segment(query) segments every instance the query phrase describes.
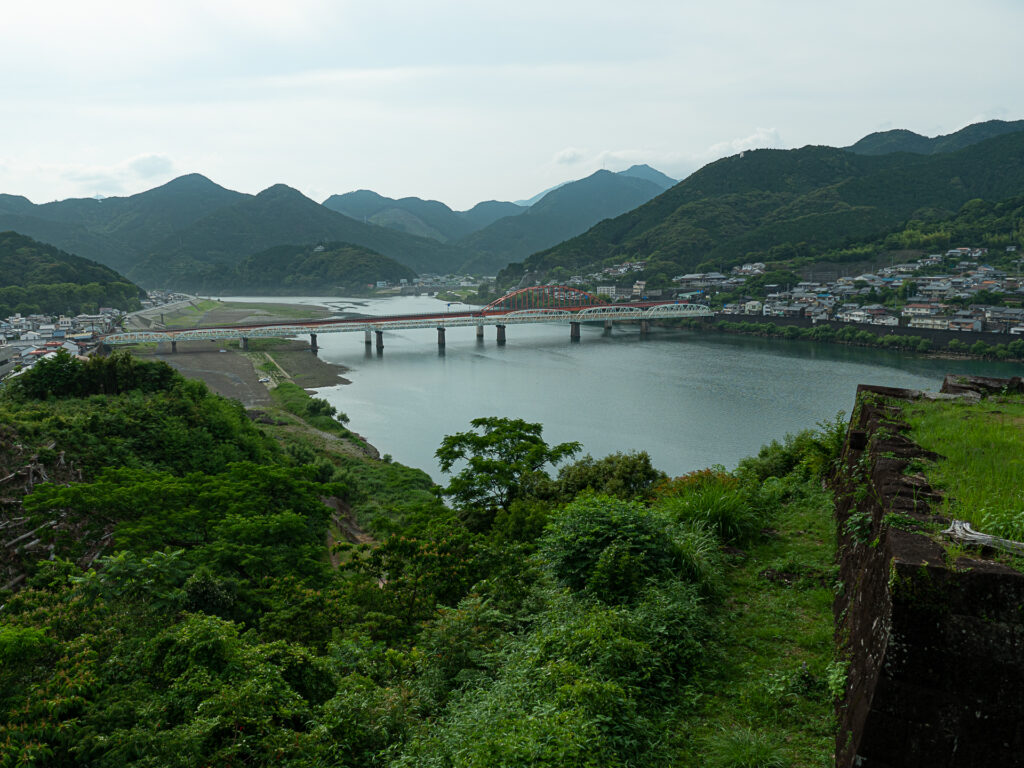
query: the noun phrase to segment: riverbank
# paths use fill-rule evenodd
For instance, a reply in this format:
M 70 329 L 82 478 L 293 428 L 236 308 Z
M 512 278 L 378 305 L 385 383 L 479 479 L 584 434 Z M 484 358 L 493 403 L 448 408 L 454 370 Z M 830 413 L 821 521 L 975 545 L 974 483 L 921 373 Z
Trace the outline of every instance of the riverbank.
M 343 366 L 326 363 L 313 354 L 306 341 L 283 339 L 251 339 L 248 351 L 242 351 L 237 341 L 180 341 L 173 353 L 169 344 L 138 344 L 131 347 L 132 353 L 140 357 L 149 357 L 166 362 L 187 378 L 201 380 L 217 393 L 239 401 L 248 408 L 268 406 L 271 401 L 269 390 L 282 381 L 290 381 L 306 390 L 350 383 L 341 375 L 349 370 Z M 260 322 L 290 321 L 298 319 L 321 319 L 332 315 L 330 308 L 314 305 L 234 302 L 195 298 L 172 305 L 151 309 L 133 316 L 132 323 L 136 327 L 190 328 L 207 325 L 235 325 Z
M 815 323 L 806 320 L 801 322 L 786 318 L 760 317 L 756 320 L 731 319 L 738 316 L 717 316 L 712 319 L 664 321 L 663 325 L 726 334 L 809 341 L 820 343 L 875 348 L 914 353 L 933 358 L 1009 362 L 1024 362 L 1024 338 L 996 333 L 937 331 L 925 329 L 893 327 L 878 333 L 876 327 L 830 321 Z

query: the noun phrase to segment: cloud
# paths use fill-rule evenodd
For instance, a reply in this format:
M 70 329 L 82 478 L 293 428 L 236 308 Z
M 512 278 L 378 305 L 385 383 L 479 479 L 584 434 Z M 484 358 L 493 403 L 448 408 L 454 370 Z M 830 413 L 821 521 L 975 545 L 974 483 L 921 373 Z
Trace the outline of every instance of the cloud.
M 176 164 L 170 157 L 157 153 L 146 153 L 105 164 L 59 163 L 42 163 L 20 162 L 11 158 L 0 158 L 0 191 L 24 195 L 36 202 L 96 195 L 111 196 L 135 194 L 165 183 L 181 173 Z M 26 178 L 32 183 L 26 184 Z
M 163 155 L 152 154 L 138 156 L 132 159 L 127 162 L 127 167 L 140 178 L 147 179 L 156 176 L 163 176 L 174 172 L 174 163 L 167 157 Z
M 568 147 L 556 153 L 554 157 L 554 163 L 564 165 L 572 165 L 581 162 L 585 156 L 585 151 L 572 147 Z
M 765 148 L 783 148 L 784 144 L 778 131 L 774 127 L 769 129 L 758 127 L 753 133 L 747 136 L 717 143 L 708 148 L 701 156 L 710 160 L 736 154 L 747 150 Z

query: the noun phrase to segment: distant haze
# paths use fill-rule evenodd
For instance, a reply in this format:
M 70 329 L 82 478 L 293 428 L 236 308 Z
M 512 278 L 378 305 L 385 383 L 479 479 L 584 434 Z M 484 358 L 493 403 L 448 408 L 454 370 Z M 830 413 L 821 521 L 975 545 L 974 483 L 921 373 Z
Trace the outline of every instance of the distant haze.
M 575 0 L 505 3 L 395 0 L 386 4 L 300 0 L 183 0 L 173 3 L 37 1 L 4 7 L 5 42 L 0 51 L 5 90 L 0 107 L 0 192 L 25 195 L 37 203 L 72 197 L 131 195 L 198 171 L 231 188 L 252 194 L 282 181 L 318 201 L 343 192 L 368 188 L 388 197 L 418 196 L 464 211 L 483 199 L 520 200 L 567 180 L 645 163 L 678 179 L 716 158 L 757 147 L 846 146 L 873 132 L 899 127 L 932 137 L 990 118 L 1017 119 L 1024 95 L 1018 36 L 1024 25 L 1024 5 L 1016 0 L 977 0 L 971 3 L 866 0 L 855 4 L 723 0 L 717 3 L 642 0 L 629 4 Z

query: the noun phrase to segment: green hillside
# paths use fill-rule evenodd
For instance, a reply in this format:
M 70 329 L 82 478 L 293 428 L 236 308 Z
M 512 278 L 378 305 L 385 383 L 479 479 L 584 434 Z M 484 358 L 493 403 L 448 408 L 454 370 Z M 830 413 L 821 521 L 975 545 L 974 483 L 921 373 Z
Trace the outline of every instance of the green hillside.
M 248 257 L 234 265 L 207 265 L 190 274 L 183 274 L 175 284 L 185 290 L 206 293 L 223 293 L 229 290 L 274 295 L 321 294 L 325 292 L 365 292 L 367 286 L 383 280 L 394 283 L 417 276 L 412 270 L 393 260 L 363 247 L 347 243 L 335 242 L 318 245 L 287 245 L 274 247 Z
M 465 238 L 460 243 L 476 255 L 464 267 L 465 271 L 493 274 L 515 260 L 584 232 L 596 222 L 632 210 L 662 192 L 663 187 L 648 179 L 608 172 L 601 170 L 584 179 L 564 185 L 548 193 L 519 216 L 503 218 Z
M 129 275 L 143 284 L 160 283 L 177 286 L 189 280 L 189 276 L 212 265 L 234 266 L 249 256 L 274 246 L 297 243 L 344 242 L 356 244 L 390 257 L 416 272 L 449 271 L 464 260 L 464 255 L 457 249 L 435 241 L 360 222 L 321 206 L 290 187 L 276 184 L 253 197 L 245 196 L 236 203 L 216 211 L 164 240 L 154 248 L 151 255 L 129 271 Z
M 149 191 L 126 197 L 113 197 L 97 200 L 92 198 L 72 199 L 36 205 L 22 197 L 0 195 L 0 227 L 13 229 L 123 272 L 131 268 L 141 255 L 147 253 L 163 239 L 207 215 L 211 211 L 235 202 L 244 196 L 240 193 L 225 189 L 199 174 L 189 174 Z
M 721 269 L 749 260 L 776 260 L 797 255 L 810 256 L 883 236 L 912 219 L 937 220 L 948 217 L 970 199 L 1002 200 L 1024 191 L 1024 131 L 991 139 L 955 152 L 932 155 L 895 154 L 868 156 L 826 147 L 747 152 L 712 163 L 640 208 L 599 224 L 581 236 L 529 257 L 524 264 L 510 266 L 499 279 L 510 282 L 526 271 L 543 273 L 556 267 L 577 271 L 630 259 L 655 261 L 662 271 L 692 271 L 702 264 Z
M 15 232 L 0 232 L 0 318 L 15 313 L 67 313 L 94 312 L 101 306 L 109 306 L 127 310 L 139 309 L 140 290 L 121 275 L 102 265 L 64 252 L 54 247 Z

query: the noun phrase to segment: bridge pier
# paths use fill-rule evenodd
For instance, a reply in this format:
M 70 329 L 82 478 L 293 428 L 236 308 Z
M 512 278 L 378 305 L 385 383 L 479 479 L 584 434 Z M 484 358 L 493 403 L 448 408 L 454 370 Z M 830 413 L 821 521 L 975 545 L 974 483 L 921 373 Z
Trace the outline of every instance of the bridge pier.
M 481 341 L 484 339 L 484 325 L 476 325 L 476 338 Z
M 171 346 L 171 353 L 176 353 L 177 351 L 177 342 L 173 340 L 170 342 Z
M 506 341 L 505 329 L 505 325 L 496 325 L 497 335 L 497 344 L 504 345 Z
M 577 343 L 580 339 L 580 322 L 570 322 L 570 340 Z
M 613 321 L 610 319 L 606 319 L 604 322 L 604 334 L 607 335 L 611 334 L 613 326 Z
M 249 348 L 248 343 L 248 338 L 242 337 L 240 340 L 241 349 L 244 351 L 248 351 Z
M 310 337 L 310 348 L 313 355 L 316 356 L 318 352 L 317 334 L 311 332 Z
M 379 353 L 383 350 L 383 330 L 375 330 L 376 344 L 376 348 Z
M 437 342 L 439 347 L 442 348 L 445 346 L 445 327 L 437 327 Z
M 364 333 L 364 342 L 367 347 L 372 346 L 372 337 L 371 332 L 368 328 Z
M 640 336 L 646 336 L 649 331 L 649 320 L 640 320 Z

